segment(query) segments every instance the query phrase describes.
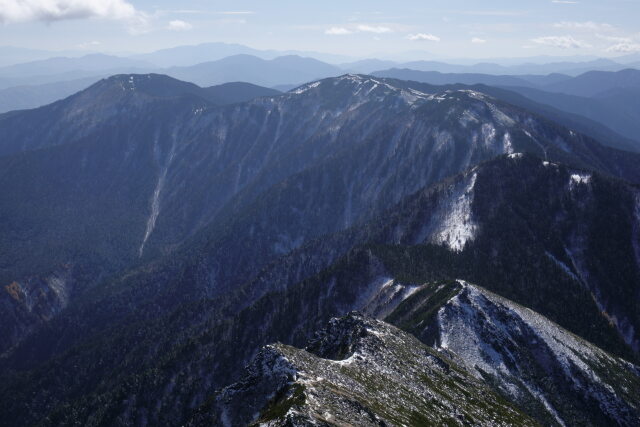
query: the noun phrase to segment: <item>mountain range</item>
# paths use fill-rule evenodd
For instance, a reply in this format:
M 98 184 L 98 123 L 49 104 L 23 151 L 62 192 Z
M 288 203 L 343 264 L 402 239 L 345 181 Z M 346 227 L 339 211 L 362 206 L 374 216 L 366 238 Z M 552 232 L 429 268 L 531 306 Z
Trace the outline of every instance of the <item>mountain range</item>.
M 316 80 L 283 93 L 244 84 L 205 88 L 158 74 L 126 75 L 109 77 L 68 98 L 40 108 L 0 114 L 0 183 L 0 260 L 2 345 L 0 417 L 12 425 L 155 425 L 361 423 L 365 425 L 473 424 L 634 425 L 640 415 L 640 337 L 640 154 L 605 146 L 564 117 L 554 120 L 515 92 L 487 86 L 441 85 L 354 74 Z M 319 70 L 311 63 L 295 72 L 309 76 Z M 290 57 L 270 62 L 285 70 Z
M 301 83 L 319 78 L 341 75 L 344 69 L 368 72 L 398 65 L 391 61 L 367 60 L 335 66 L 314 59 L 295 56 L 278 57 L 266 59 L 244 54 L 194 65 L 162 69 L 139 58 L 132 59 L 103 55 L 92 55 L 76 58 L 55 58 L 0 68 L 0 102 L 0 112 L 38 107 L 66 97 L 111 74 L 135 71 L 159 72 L 203 86 L 219 85 L 230 82 L 243 81 L 284 91 L 292 90 Z M 629 69 L 617 72 L 603 72 L 593 71 L 574 77 L 564 74 L 534 75 L 501 75 L 470 73 L 443 74 L 436 71 L 391 68 L 373 73 L 378 76 L 418 81 L 433 84 L 483 84 L 519 93 L 530 101 L 510 99 L 519 105 L 585 133 L 610 146 L 634 151 L 638 150 L 638 122 L 635 93 L 640 86 L 637 70 Z M 423 63 L 408 63 L 418 69 L 428 67 Z

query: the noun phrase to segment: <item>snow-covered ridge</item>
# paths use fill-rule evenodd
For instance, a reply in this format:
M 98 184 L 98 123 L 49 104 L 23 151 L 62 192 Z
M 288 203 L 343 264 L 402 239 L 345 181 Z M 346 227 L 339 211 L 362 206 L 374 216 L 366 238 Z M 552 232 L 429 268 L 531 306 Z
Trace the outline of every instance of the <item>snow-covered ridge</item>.
M 225 389 L 217 395 L 212 416 L 207 419 L 209 424 L 234 425 L 325 425 L 328 420 L 333 425 L 375 426 L 384 425 L 441 425 L 451 420 L 460 419 L 471 425 L 531 425 L 531 420 L 501 399 L 484 384 L 456 366 L 449 360 L 423 344 L 414 337 L 386 323 L 354 313 L 344 317 L 332 319 L 326 328 L 319 332 L 304 350 L 281 344 L 264 347 L 247 369 L 247 375 L 239 382 Z M 280 409 L 274 415 L 273 406 Z M 193 426 L 203 424 L 194 421 Z
M 305 84 L 288 93 L 295 96 L 308 93 L 326 84 L 327 85 L 335 86 L 341 83 L 348 83 L 351 87 L 351 94 L 356 97 L 368 100 L 373 100 L 387 97 L 388 96 L 395 96 L 402 100 L 406 105 L 412 105 L 420 101 L 432 99 L 433 95 L 424 93 L 411 88 L 408 89 L 396 87 L 382 80 L 373 77 L 356 74 L 348 74 L 338 77 L 325 79 Z
M 459 357 L 461 363 L 481 377 L 489 374 L 497 381 L 501 390 L 518 402 L 525 402 L 533 397 L 561 425 L 572 420 L 563 418 L 562 409 L 555 401 L 559 401 L 556 390 L 560 387 L 568 387 L 587 401 L 597 402 L 597 410 L 613 419 L 628 420 L 639 414 L 620 395 L 620 386 L 631 388 L 631 384 L 638 382 L 638 368 L 612 356 L 572 334 L 535 312 L 466 282 L 458 281 L 463 287 L 461 292 L 439 309 L 437 320 L 440 336 L 440 348 L 450 351 Z M 629 384 L 615 383 L 612 376 L 601 376 L 600 372 L 612 372 L 613 369 L 628 375 Z M 548 378 L 541 382 L 534 379 L 539 375 Z M 548 389 L 550 382 L 555 385 Z
M 352 92 L 354 96 L 363 97 L 368 97 L 372 99 L 381 96 L 393 95 L 398 97 L 403 100 L 406 104 L 411 105 L 428 101 L 439 103 L 448 99 L 457 99 L 462 95 L 468 98 L 481 101 L 487 105 L 491 112 L 500 123 L 511 125 L 515 122 L 497 108 L 491 101 L 493 98 L 477 91 L 465 89 L 453 90 L 446 90 L 436 93 L 426 93 L 413 88 L 403 88 L 397 87 L 385 80 L 370 76 L 357 74 L 347 74 L 339 77 L 325 79 L 308 83 L 301 86 L 289 92 L 289 95 L 299 95 L 308 93 L 317 88 L 325 84 L 333 86 L 346 82 L 352 86 Z
M 298 88 L 291 91 L 291 93 L 296 94 L 301 94 L 319 86 L 321 83 L 321 81 L 317 81 L 302 86 Z

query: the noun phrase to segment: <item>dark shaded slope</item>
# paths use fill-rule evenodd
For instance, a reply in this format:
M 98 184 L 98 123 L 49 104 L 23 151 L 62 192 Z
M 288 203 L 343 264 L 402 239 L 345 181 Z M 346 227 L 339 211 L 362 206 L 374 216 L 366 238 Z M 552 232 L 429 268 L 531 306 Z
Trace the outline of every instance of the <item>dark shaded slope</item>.
M 29 418 L 54 410 L 54 422 L 86 421 L 86 417 L 104 422 L 133 420 L 134 414 L 147 413 L 151 424 L 178 424 L 189 412 L 189 402 L 200 402 L 217 387 L 226 384 L 260 346 L 275 341 L 301 346 L 314 330 L 331 317 L 356 309 L 377 311 L 384 301 L 392 300 L 396 288 L 409 289 L 428 281 L 460 277 L 475 281 L 544 314 L 565 327 L 611 351 L 631 357 L 629 348 L 624 343 L 624 323 L 619 323 L 617 332 L 609 319 L 636 321 L 637 314 L 627 302 L 637 300 L 639 261 L 636 254 L 638 222 L 634 198 L 639 189 L 622 182 L 529 157 L 511 156 L 481 165 L 467 173 L 412 196 L 377 221 L 349 232 L 347 240 L 337 236 L 319 240 L 276 262 L 236 296 L 240 300 L 247 298 L 238 313 L 218 310 L 220 298 L 185 304 L 169 315 L 158 316 L 153 300 L 94 338 L 90 346 L 77 346 L 15 383 L 3 395 L 4 411 L 12 407 L 14 418 L 27 416 L 21 403 L 55 377 L 61 381 L 46 393 L 36 411 L 29 405 Z M 193 267 L 167 281 L 165 297 L 175 297 L 171 290 L 186 293 L 202 273 Z M 343 259 L 316 275 L 324 266 L 308 254 L 322 252 L 327 245 Z M 140 297 L 138 283 L 135 287 L 123 288 L 117 301 L 133 301 Z M 137 396 L 136 411 L 127 413 L 122 396 Z M 292 270 L 309 279 L 284 287 Z M 74 414 L 56 407 L 64 401 L 73 402 Z M 249 296 L 255 286 L 266 286 L 264 295 Z M 370 244 L 349 252 L 352 245 L 362 242 Z M 110 352 L 108 348 L 128 348 L 126 352 Z M 584 241 L 587 245 L 579 251 L 575 243 Z M 170 386 L 174 393 L 159 392 Z M 610 205 L 608 210 L 599 209 L 600 204 Z M 618 218 L 612 228 L 610 218 Z

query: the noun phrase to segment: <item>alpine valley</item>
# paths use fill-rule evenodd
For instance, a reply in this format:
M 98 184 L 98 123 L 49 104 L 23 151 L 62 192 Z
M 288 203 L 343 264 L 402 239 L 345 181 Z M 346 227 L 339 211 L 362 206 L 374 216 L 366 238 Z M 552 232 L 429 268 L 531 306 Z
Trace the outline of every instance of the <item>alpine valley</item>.
M 35 109 L 0 114 L 0 421 L 6 426 L 383 426 L 480 425 L 639 426 L 640 414 L 640 150 L 629 123 L 622 137 L 592 117 L 577 116 L 579 95 L 547 95 L 537 89 L 455 84 L 439 85 L 351 73 L 314 81 L 284 92 L 243 82 L 203 87 L 160 74 L 120 74 L 103 79 L 69 97 Z M 572 112 L 557 110 L 571 96 Z

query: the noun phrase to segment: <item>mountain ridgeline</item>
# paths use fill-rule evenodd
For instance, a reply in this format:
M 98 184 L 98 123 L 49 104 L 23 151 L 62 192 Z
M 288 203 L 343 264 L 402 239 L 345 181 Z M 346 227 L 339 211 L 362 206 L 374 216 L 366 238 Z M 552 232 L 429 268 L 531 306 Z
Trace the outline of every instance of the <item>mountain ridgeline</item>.
M 1 315 L 0 416 L 14 425 L 157 425 L 359 423 L 363 425 L 420 425 L 426 423 L 529 425 L 634 425 L 639 416 L 640 361 L 640 155 L 604 146 L 591 137 L 512 103 L 513 92 L 458 85 L 440 86 L 353 74 L 307 83 L 284 94 L 240 83 L 204 89 L 164 75 L 116 75 L 44 108 L 0 114 L 0 185 L 0 253 Z M 397 406 L 384 397 L 403 389 Z M 339 316 L 327 330 L 314 339 L 314 333 Z

